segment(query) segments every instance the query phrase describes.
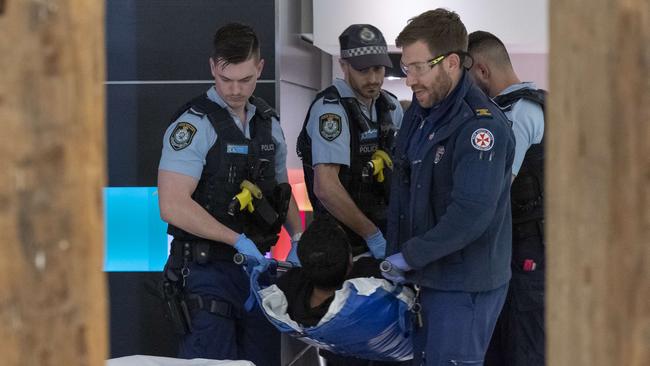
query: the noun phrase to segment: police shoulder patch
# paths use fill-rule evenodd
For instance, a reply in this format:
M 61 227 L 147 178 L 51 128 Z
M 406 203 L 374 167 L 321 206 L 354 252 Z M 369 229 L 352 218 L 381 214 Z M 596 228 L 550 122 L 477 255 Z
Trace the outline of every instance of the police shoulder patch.
M 492 149 L 494 145 L 494 137 L 492 133 L 488 129 L 480 128 L 473 132 L 471 139 L 471 143 L 474 148 L 480 151 L 488 151 Z
M 175 128 L 172 132 L 169 139 L 170 144 L 173 149 L 177 151 L 185 148 L 191 144 L 193 138 L 197 131 L 196 127 L 191 124 L 187 122 L 179 122 Z
M 332 141 L 339 137 L 341 133 L 342 125 L 341 118 L 338 114 L 330 113 L 326 113 L 321 115 L 319 119 L 319 128 L 320 134 L 324 139 L 328 141 Z

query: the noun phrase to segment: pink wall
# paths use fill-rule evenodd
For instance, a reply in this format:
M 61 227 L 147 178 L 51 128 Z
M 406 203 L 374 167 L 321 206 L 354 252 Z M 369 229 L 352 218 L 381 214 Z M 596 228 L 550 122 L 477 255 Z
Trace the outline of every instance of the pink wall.
M 544 53 L 544 54 L 521 53 L 519 54 L 511 54 L 511 60 L 516 73 L 522 81 L 532 81 L 536 83 L 539 88 L 548 89 L 548 54 Z

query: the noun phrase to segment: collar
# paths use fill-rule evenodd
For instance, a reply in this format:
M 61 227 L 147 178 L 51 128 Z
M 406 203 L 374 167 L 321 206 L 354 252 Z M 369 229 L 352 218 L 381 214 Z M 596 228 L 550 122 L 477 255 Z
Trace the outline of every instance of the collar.
M 354 98 L 362 105 L 364 105 L 358 95 L 347 82 L 343 79 L 338 78 L 334 80 L 333 84 L 336 88 L 342 98 Z M 373 99 L 373 106 L 378 97 L 378 96 Z
M 519 83 L 513 84 L 507 87 L 498 94 L 499 95 L 503 95 L 522 89 L 537 89 L 536 85 L 532 82 L 523 82 Z
M 232 117 L 237 121 L 238 117 L 236 113 L 227 104 L 217 92 L 215 87 L 213 85 L 206 93 L 209 100 L 210 100 L 217 104 L 221 107 L 227 110 Z M 248 101 L 247 102 L 245 107 L 246 113 L 246 119 L 248 123 L 254 115 L 256 111 L 256 107 Z

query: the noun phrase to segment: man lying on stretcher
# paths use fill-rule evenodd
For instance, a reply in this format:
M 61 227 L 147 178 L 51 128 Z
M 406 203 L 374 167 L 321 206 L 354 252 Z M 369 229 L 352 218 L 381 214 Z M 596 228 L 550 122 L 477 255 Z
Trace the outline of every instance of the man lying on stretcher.
M 315 326 L 326 313 L 334 297 L 335 291 L 341 288 L 344 281 L 352 278 L 369 277 L 382 278 L 379 268 L 380 261 L 370 256 L 357 258 L 354 262 L 350 252 L 350 248 L 346 233 L 334 220 L 323 218 L 313 222 L 303 234 L 298 247 L 298 256 L 302 267 L 293 268 L 278 278 L 277 285 L 284 293 L 287 299 L 288 305 L 287 313 L 295 321 L 304 326 Z
M 341 288 L 345 280 L 356 278 L 382 278 L 379 268 L 380 261 L 371 256 L 364 256 L 353 259 L 346 233 L 334 220 L 326 219 L 319 219 L 311 224 L 302 237 L 298 246 L 298 256 L 302 266 L 291 269 L 286 273 L 278 278 L 277 285 L 285 294 L 288 303 L 287 314 L 295 321 L 306 327 L 316 326 L 328 311 L 337 291 Z M 321 349 L 320 353 L 327 361 L 328 365 L 365 366 L 369 365 L 382 366 L 392 366 L 402 364 L 396 361 L 386 362 L 363 360 L 349 355 L 343 356 Z
M 293 268 L 278 278 L 276 284 L 265 287 L 259 280 L 260 276 L 269 266 L 246 265 L 251 281 L 251 293 L 256 301 L 246 303 L 258 304 L 266 317 L 278 330 L 322 350 L 327 350 L 343 356 L 351 356 L 364 360 L 389 361 L 402 361 L 412 358 L 411 325 L 409 310 L 414 305 L 414 295 L 411 289 L 392 283 L 382 278 L 379 272 L 379 263 L 371 257 L 362 257 L 353 262 L 345 234 L 337 224 L 329 220 L 319 219 L 312 223 L 301 238 L 297 253 L 303 268 Z M 346 366 L 353 364 L 347 361 Z

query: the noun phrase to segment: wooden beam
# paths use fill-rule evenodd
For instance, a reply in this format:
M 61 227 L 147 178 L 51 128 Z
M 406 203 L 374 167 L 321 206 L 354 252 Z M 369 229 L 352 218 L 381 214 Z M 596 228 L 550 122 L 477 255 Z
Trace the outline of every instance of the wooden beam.
M 646 0 L 550 0 L 550 97 L 547 130 L 547 254 L 548 262 L 547 315 L 548 365 L 637 366 L 650 364 L 650 3 Z
M 105 184 L 104 91 L 104 2 L 80 0 L 6 0 L 0 8 L 0 332 L 0 364 L 5 365 L 57 366 L 62 365 L 103 365 L 107 356 L 106 293 L 103 265 L 102 188 Z

